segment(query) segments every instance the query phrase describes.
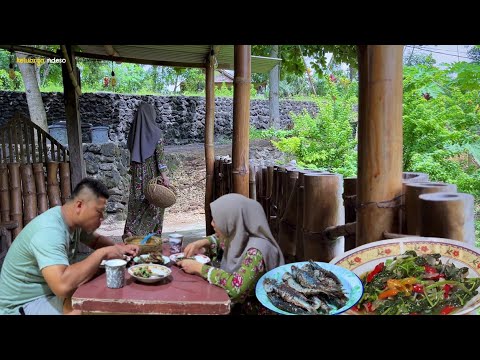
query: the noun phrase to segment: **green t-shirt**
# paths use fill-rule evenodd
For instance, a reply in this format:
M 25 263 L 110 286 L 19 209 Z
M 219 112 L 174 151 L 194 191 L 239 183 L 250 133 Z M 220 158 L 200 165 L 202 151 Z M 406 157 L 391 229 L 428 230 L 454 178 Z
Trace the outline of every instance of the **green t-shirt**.
M 41 272 L 43 268 L 53 265 L 69 265 L 70 245 L 73 241 L 74 232 L 70 233 L 68 228 L 63 219 L 60 205 L 48 210 L 34 218 L 20 233 L 13 242 L 5 258 L 0 275 L 0 314 L 18 314 L 18 308 L 24 304 L 43 296 L 53 295 Z

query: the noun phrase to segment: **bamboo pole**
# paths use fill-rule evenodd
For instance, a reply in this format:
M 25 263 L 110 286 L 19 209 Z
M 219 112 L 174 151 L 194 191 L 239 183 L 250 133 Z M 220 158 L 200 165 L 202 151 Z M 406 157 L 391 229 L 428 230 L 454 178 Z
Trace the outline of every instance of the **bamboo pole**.
M 405 202 L 406 234 L 416 235 L 420 235 L 420 223 L 421 219 L 420 206 L 420 202 L 419 196 L 423 194 L 442 192 L 457 192 L 457 186 L 453 184 L 449 184 L 438 182 L 423 182 L 419 183 L 405 183 Z
M 10 202 L 9 185 L 9 181 L 7 164 L 2 163 L 0 166 L 0 221 L 5 222 L 10 220 Z
M 35 182 L 34 178 L 31 164 L 22 164 L 20 167 L 21 178 L 22 180 L 23 196 L 24 220 L 24 225 L 27 225 L 31 220 L 37 216 L 37 198 Z
M 21 192 L 20 165 L 19 163 L 8 163 L 9 177 L 9 182 L 10 204 L 10 220 L 16 221 L 19 225 L 14 229 L 12 231 L 13 239 L 18 235 L 23 228 L 22 196 Z
M 357 206 L 357 246 L 382 239 L 384 231 L 391 232 L 398 232 L 398 212 L 402 190 L 402 153 L 403 149 L 402 120 L 402 52 L 403 46 L 369 45 L 359 47 L 359 120 Z
M 214 125 L 215 103 L 214 76 L 214 56 L 210 56 L 206 68 L 206 103 L 205 126 L 205 151 L 206 173 L 205 209 L 206 234 L 209 235 L 215 233 L 211 224 L 212 218 L 210 204 L 213 200 L 214 176 Z
M 71 195 L 71 187 L 70 168 L 70 164 L 67 162 L 60 162 L 59 165 L 60 188 L 61 192 L 61 200 L 62 204 L 65 204 L 70 197 Z
M 60 190 L 58 180 L 58 162 L 53 162 L 51 161 L 47 163 L 47 190 L 49 201 L 49 208 L 61 205 Z
M 356 196 L 357 178 L 356 177 L 352 178 L 344 178 L 344 191 L 343 196 L 345 212 L 345 223 L 352 223 L 356 222 Z M 345 235 L 345 251 L 355 248 L 356 242 L 356 236 L 355 231 L 351 231 Z
M 255 165 L 251 163 L 249 166 L 249 198 L 254 199 L 252 200 L 257 200 L 256 178 L 256 167 Z
M 465 242 L 475 247 L 474 205 L 474 198 L 471 194 L 459 193 L 440 192 L 420 195 L 420 236 L 437 237 L 452 239 Z
M 215 156 L 214 167 L 214 192 L 213 196 L 212 201 L 220 197 L 221 179 L 221 160 L 219 156 Z
M 46 181 L 45 176 L 44 167 L 43 163 L 33 163 L 33 173 L 34 175 L 37 194 L 37 199 L 38 215 L 48 210 L 48 201 L 46 189 Z
M 284 212 L 279 223 L 279 233 L 277 238 L 279 243 L 279 245 L 282 250 L 286 262 L 295 262 L 296 250 L 297 204 L 297 196 L 296 185 L 299 174 L 298 171 L 290 170 L 286 171 L 287 177 L 285 197 L 286 199 Z
M 412 183 L 429 182 L 429 175 L 425 173 L 415 172 L 402 172 L 402 190 L 401 205 L 399 211 L 399 219 L 400 223 L 399 232 L 402 233 L 408 233 L 407 227 L 406 210 L 406 184 Z
M 249 161 L 249 130 L 250 108 L 251 59 L 251 49 L 250 45 L 234 45 L 234 88 L 233 111 L 233 141 L 232 156 L 233 168 L 232 172 L 233 178 L 233 192 L 241 194 L 248 197 L 249 185 L 248 167 Z
M 266 215 L 268 220 L 270 220 L 271 210 L 271 200 L 272 194 L 273 174 L 274 168 L 272 165 L 268 165 L 270 166 L 267 166 L 267 173 L 266 180 L 267 178 L 266 185 Z
M 256 199 L 260 204 L 263 209 L 264 202 L 263 183 L 263 174 L 261 169 L 258 165 L 258 167 L 255 167 L 255 173 L 254 173 L 256 184 Z
M 343 180 L 341 175 L 335 174 L 315 174 L 309 173 L 304 175 L 304 206 L 303 229 L 304 255 L 306 259 L 328 262 L 344 252 L 344 237 L 338 237 L 334 241 L 324 236 L 324 230 L 329 227 L 344 224 L 344 213 L 342 197 L 343 189 Z
M 308 171 L 303 170 L 299 172 L 298 177 L 296 185 L 297 197 L 297 209 L 296 226 L 297 224 L 296 233 L 296 240 L 295 261 L 305 261 L 304 251 L 303 230 L 304 208 L 304 176 Z

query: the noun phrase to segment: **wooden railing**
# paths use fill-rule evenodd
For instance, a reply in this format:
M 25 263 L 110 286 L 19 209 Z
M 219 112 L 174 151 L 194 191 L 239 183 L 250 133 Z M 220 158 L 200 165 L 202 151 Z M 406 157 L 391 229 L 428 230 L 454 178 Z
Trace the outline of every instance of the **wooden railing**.
M 0 163 L 22 163 L 22 164 L 46 162 L 48 161 L 67 162 L 69 159 L 69 153 L 66 148 L 50 135 L 24 116 L 17 114 L 11 120 L 4 125 L 0 127 Z

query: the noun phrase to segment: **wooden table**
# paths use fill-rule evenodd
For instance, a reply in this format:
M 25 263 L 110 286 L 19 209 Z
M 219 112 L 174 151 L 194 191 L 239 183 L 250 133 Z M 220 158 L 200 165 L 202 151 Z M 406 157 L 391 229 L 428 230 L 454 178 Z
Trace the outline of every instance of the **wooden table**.
M 74 309 L 90 314 L 108 313 L 113 314 L 177 314 L 181 315 L 196 314 L 230 314 L 230 300 L 225 290 L 217 286 L 212 285 L 199 276 L 185 273 L 175 265 L 171 265 L 172 274 L 161 282 L 149 284 L 138 282 L 126 272 L 126 284 L 123 288 L 115 289 L 107 288 L 105 272 L 79 287 L 72 296 L 72 304 Z

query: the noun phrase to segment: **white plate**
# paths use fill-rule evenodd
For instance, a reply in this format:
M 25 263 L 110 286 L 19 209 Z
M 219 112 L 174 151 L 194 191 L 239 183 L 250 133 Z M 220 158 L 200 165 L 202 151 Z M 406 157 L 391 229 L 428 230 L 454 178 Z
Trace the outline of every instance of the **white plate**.
M 343 267 L 352 271 L 360 277 L 368 271 L 372 271 L 376 265 L 401 254 L 408 250 L 413 250 L 419 255 L 437 253 L 441 254 L 441 259 L 444 265 L 447 261 L 453 263 L 457 267 L 466 267 L 469 269 L 468 278 L 480 277 L 480 249 L 463 242 L 441 238 L 412 236 L 410 237 L 377 241 L 366 244 L 353 249 L 331 260 L 330 263 Z M 452 315 L 471 314 L 476 314 L 480 307 L 480 294 L 477 294 L 463 307 L 452 313 Z M 357 311 L 349 310 L 346 314 L 359 314 Z
M 132 277 L 141 282 L 148 283 L 154 283 L 162 280 L 167 277 L 171 274 L 171 270 L 167 267 L 163 265 L 153 264 L 138 264 L 128 268 L 128 272 Z M 148 278 L 146 278 L 134 275 L 134 270 L 143 267 L 147 267 L 151 270 L 153 274 Z
M 146 263 L 146 259 L 148 259 L 149 255 L 150 254 L 143 254 L 141 255 L 136 257 L 132 260 L 137 264 L 141 264 Z M 162 257 L 164 264 L 162 265 L 166 265 L 169 264 L 171 260 L 170 259 L 168 256 L 162 255 Z
M 212 260 L 207 256 L 202 254 L 198 254 L 193 256 L 195 260 L 203 264 L 206 264 L 210 262 Z M 174 254 L 170 255 L 170 259 L 175 263 L 181 260 L 185 257 L 184 253 L 176 253 L 178 254 Z

